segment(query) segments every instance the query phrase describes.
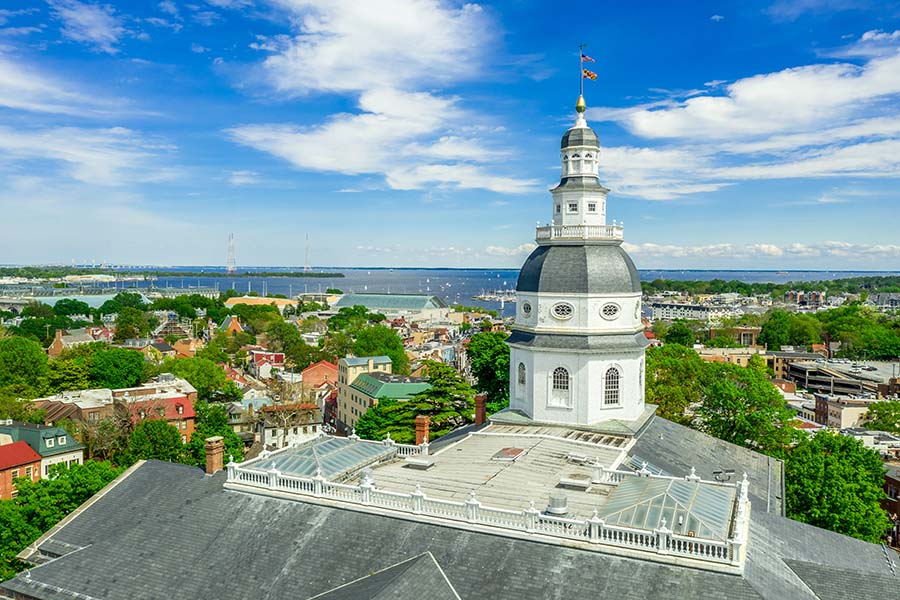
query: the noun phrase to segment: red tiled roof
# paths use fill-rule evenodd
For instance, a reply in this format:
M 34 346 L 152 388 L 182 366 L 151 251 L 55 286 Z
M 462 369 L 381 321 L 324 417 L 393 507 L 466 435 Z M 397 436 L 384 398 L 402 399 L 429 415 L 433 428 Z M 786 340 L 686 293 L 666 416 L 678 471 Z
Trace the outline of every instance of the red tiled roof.
M 268 412 L 272 412 L 296 410 L 317 410 L 318 406 L 313 403 L 302 403 L 298 404 L 282 405 L 271 406 L 267 405 L 260 408 L 261 411 Z
M 335 364 L 325 360 L 321 360 L 313 364 L 302 370 L 302 374 L 303 373 L 316 367 L 321 366 L 327 367 L 328 369 L 336 371 L 338 370 L 338 366 Z
M 0 446 L 0 470 L 4 470 L 23 465 L 27 465 L 41 462 L 41 457 L 24 441 L 19 441 L 13 443 Z
M 128 403 L 128 407 L 134 419 L 140 419 L 140 413 L 143 409 L 145 413 L 145 418 L 163 418 L 166 420 L 173 420 L 195 418 L 195 412 L 191 401 L 185 396 L 179 397 L 133 401 Z M 178 412 L 178 405 L 182 405 L 183 411 L 180 415 Z M 164 414 L 160 416 L 159 409 L 164 409 Z

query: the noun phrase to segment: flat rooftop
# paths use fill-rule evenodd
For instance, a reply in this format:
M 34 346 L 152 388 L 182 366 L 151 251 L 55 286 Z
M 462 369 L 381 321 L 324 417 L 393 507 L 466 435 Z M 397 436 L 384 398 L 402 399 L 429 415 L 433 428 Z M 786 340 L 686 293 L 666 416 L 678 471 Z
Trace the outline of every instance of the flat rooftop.
M 559 488 L 561 478 L 590 483 L 592 475 L 592 463 L 596 462 L 608 469 L 616 468 L 624 458 L 624 450 L 584 444 L 559 438 L 495 433 L 489 427 L 485 433 L 476 433 L 433 454 L 434 465 L 426 470 L 418 469 L 400 459 L 374 467 L 373 477 L 378 488 L 407 493 L 414 491 L 417 483 L 427 496 L 446 500 L 465 501 L 473 489 L 480 502 L 494 507 L 518 511 L 528 509 L 531 500 L 540 511 L 547 507 L 551 493 L 562 492 L 567 496 L 570 515 L 582 518 L 591 518 L 594 508 L 605 502 L 612 485 L 591 485 L 587 490 L 571 487 Z

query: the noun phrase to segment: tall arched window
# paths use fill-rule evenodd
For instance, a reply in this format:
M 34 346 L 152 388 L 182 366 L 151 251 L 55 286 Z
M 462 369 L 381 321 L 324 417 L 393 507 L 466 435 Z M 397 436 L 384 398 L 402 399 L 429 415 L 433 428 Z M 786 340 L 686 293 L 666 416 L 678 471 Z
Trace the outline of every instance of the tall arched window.
M 620 401 L 620 371 L 615 367 L 611 367 L 606 371 L 605 380 L 604 405 L 607 406 L 618 405 Z
M 517 376 L 518 385 L 522 386 L 526 385 L 526 368 L 524 363 L 519 363 L 518 367 Z
M 563 406 L 570 406 L 570 378 L 568 370 L 563 367 L 557 367 L 552 374 L 551 396 L 550 398 L 552 405 Z

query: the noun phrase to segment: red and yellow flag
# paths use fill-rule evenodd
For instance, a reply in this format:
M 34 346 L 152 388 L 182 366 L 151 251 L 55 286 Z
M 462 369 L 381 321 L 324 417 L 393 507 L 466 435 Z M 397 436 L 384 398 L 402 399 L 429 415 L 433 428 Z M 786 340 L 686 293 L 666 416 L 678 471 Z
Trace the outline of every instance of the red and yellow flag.
M 594 72 L 584 68 L 582 70 L 583 74 L 583 78 L 585 78 L 591 80 L 596 80 L 597 78 L 597 73 Z

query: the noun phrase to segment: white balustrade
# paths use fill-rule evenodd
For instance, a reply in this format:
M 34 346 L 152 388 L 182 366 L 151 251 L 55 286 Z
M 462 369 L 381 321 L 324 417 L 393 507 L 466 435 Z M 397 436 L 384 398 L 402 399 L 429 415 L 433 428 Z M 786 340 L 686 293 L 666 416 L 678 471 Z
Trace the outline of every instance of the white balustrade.
M 658 554 L 668 554 L 727 565 L 738 566 L 744 557 L 741 551 L 743 540 L 737 532 L 733 539 L 718 541 L 675 534 L 666 528 L 664 522 L 654 531 L 606 524 L 595 512 L 591 519 L 578 519 L 547 515 L 534 508 L 534 503 L 526 510 L 518 511 L 482 505 L 471 491 L 468 500 L 461 502 L 428 497 L 418 485 L 412 494 L 378 489 L 370 471 L 364 472 L 362 482 L 358 485 L 330 482 L 320 475 L 310 478 L 286 475 L 274 470 L 262 471 L 231 463 L 228 470 L 228 481 L 253 487 L 285 491 L 301 495 L 329 498 L 346 503 L 375 506 L 407 513 L 418 514 L 460 522 L 467 522 L 578 541 L 588 541 L 594 544 L 630 548 Z M 602 469 L 599 473 L 605 483 L 616 484 L 628 477 L 641 476 L 633 472 Z M 747 519 L 746 508 L 741 507 L 741 519 Z M 739 493 L 736 506 L 746 502 Z M 407 446 L 419 453 L 419 446 Z M 395 444 L 399 452 L 403 445 Z
M 536 238 L 538 241 L 555 240 L 620 240 L 624 239 L 624 227 L 617 225 L 571 225 L 555 226 L 549 225 L 536 228 Z

